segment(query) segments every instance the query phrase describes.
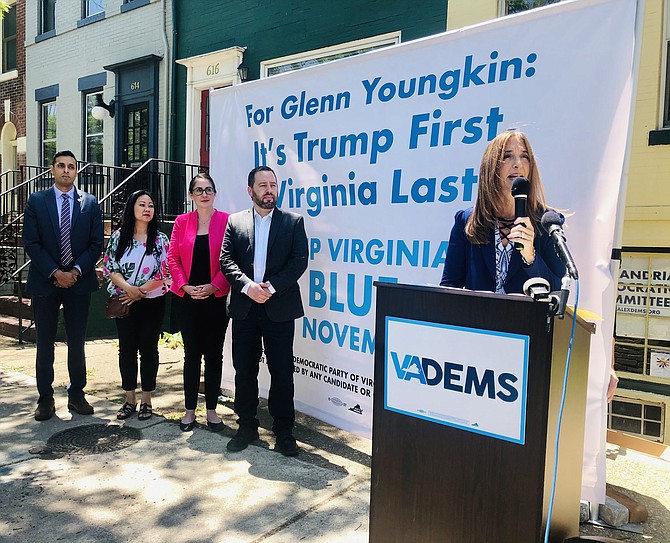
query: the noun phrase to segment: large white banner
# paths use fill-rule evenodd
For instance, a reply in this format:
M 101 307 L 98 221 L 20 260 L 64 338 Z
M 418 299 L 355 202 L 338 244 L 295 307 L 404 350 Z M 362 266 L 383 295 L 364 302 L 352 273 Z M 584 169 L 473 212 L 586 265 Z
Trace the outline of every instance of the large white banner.
M 538 158 L 550 205 L 569 215 L 565 232 L 581 274 L 581 306 L 605 318 L 594 341 L 592 410 L 601 415 L 606 359 L 611 348 L 614 290 L 609 268 L 617 200 L 628 129 L 636 4 L 634 0 L 585 0 L 568 2 L 315 67 L 211 92 L 211 172 L 219 187 L 217 207 L 230 213 L 252 205 L 246 191 L 247 172 L 259 163 L 274 167 L 279 181 L 279 207 L 305 216 L 310 249 L 309 268 L 300 282 L 306 313 L 296 324 L 296 405 L 300 410 L 361 435 L 371 435 L 373 375 L 375 280 L 439 284 L 455 211 L 474 205 L 480 159 L 488 142 L 508 127 L 526 131 Z M 603 416 L 596 416 L 595 434 L 603 436 Z M 233 371 L 227 363 L 223 380 L 232 387 Z

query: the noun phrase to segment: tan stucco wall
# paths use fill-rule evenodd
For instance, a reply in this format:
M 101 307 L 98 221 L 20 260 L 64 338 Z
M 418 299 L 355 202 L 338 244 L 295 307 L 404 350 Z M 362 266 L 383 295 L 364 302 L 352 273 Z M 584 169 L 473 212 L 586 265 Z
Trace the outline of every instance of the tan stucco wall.
M 447 15 L 447 30 L 451 30 L 456 28 L 460 28 L 495 18 L 498 16 L 498 0 L 451 0 L 448 2 Z
M 668 7 L 668 0 L 647 0 L 645 4 L 644 24 L 637 95 L 634 117 L 628 186 L 624 219 L 623 247 L 670 247 L 670 145 L 648 146 L 649 131 L 659 129 L 662 103 L 661 94 L 664 86 L 663 77 L 664 21 Z

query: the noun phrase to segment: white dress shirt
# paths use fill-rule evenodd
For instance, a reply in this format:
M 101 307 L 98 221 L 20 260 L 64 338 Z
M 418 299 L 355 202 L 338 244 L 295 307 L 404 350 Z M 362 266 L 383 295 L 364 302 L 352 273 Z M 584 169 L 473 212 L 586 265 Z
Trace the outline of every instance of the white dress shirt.
M 265 216 L 261 216 L 254 207 L 253 211 L 254 221 L 254 275 L 253 280 L 257 283 L 262 283 L 266 270 L 269 234 L 274 208 L 270 213 Z M 242 288 L 242 293 L 247 294 L 250 287 L 250 282 Z M 276 291 L 268 281 L 268 289 L 273 295 Z

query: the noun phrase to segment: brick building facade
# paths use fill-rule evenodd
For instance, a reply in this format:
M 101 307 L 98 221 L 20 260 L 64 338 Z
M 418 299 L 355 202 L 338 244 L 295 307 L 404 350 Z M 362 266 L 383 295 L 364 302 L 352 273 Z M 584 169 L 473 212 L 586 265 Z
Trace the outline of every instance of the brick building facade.
M 10 5 L 10 10 L 2 21 L 2 40 L 0 44 L 2 63 L 0 72 L 0 172 L 14 169 L 26 163 L 26 124 L 25 91 L 26 70 L 24 45 L 25 39 L 25 0 L 18 0 Z M 15 38 L 13 46 L 7 47 L 6 34 L 15 31 Z

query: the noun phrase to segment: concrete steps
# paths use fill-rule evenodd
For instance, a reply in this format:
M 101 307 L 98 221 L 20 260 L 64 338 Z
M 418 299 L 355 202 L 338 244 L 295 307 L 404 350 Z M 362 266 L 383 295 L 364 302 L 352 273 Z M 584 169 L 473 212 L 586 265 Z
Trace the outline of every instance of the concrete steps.
M 35 330 L 32 324 L 32 314 L 30 304 L 30 300 L 24 297 L 21 305 L 17 296 L 10 295 L 0 296 L 0 335 L 18 339 L 19 335 L 19 314 L 22 318 L 23 336 L 23 341 L 35 342 Z

